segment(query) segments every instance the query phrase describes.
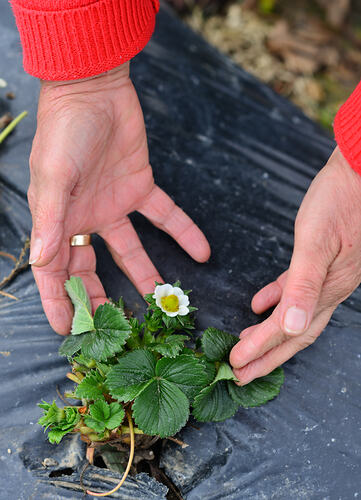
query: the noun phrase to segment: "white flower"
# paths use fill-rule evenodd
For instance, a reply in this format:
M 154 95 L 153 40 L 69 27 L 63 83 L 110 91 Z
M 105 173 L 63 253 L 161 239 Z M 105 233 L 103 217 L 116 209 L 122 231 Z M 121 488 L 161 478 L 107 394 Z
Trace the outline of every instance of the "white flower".
M 167 316 L 174 317 L 178 315 L 183 316 L 189 314 L 189 308 L 187 307 L 189 304 L 189 299 L 179 287 L 174 287 L 168 283 L 163 285 L 157 285 L 154 293 L 153 298 L 156 299 L 156 304 L 161 310 L 167 314 Z

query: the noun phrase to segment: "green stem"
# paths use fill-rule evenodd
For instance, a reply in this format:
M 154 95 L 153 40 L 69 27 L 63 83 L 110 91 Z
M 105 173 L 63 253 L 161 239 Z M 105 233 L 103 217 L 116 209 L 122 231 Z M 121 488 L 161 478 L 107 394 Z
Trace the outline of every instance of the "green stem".
M 0 134 L 0 144 L 4 141 L 7 136 L 11 133 L 16 126 L 28 113 L 29 112 L 25 111 L 20 114 L 14 119 L 11 122 Z

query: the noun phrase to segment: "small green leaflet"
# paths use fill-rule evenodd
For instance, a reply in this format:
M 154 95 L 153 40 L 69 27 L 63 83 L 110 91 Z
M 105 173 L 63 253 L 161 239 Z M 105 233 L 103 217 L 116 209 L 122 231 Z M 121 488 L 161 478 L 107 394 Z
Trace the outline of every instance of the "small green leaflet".
M 49 427 L 48 438 L 52 444 L 61 442 L 62 437 L 68 433 L 72 432 L 74 428 L 79 421 L 81 416 L 75 408 L 68 407 L 66 408 L 58 408 L 54 400 L 51 405 L 43 401 L 43 402 L 37 405 L 42 408 L 45 414 L 39 419 L 38 424 L 42 425 L 46 431 Z
M 182 350 L 184 346 L 184 341 L 188 340 L 188 336 L 182 335 L 169 335 L 163 343 L 155 342 L 148 344 L 147 348 L 162 355 L 166 357 L 175 358 Z
M 93 319 L 91 313 L 91 307 L 90 300 L 82 280 L 80 277 L 73 276 L 65 282 L 65 288 L 74 306 L 74 314 L 71 331 L 72 335 L 78 335 L 85 332 L 88 332 L 94 329 Z
M 110 304 L 106 303 L 104 305 L 100 305 L 97 309 L 94 316 L 94 323 L 95 331 L 90 332 L 85 335 L 82 343 L 81 350 L 82 354 L 87 358 L 94 359 L 98 361 L 104 361 L 108 358 L 123 350 L 123 346 L 130 335 L 131 331 L 129 323 L 120 309 Z
M 152 353 L 146 350 L 140 349 L 126 354 L 119 359 L 119 363 L 111 369 L 107 376 L 107 384 L 111 394 L 114 398 L 124 402 L 132 401 L 145 387 L 155 374 L 156 358 Z
M 228 382 L 228 389 L 230 395 L 235 402 L 243 407 L 252 407 L 259 406 L 263 404 L 277 396 L 284 381 L 284 373 L 282 368 L 278 367 L 268 375 L 256 379 L 244 386 L 238 386 L 231 382 Z
M 65 414 L 64 409 L 58 408 L 54 400 L 51 405 L 44 401 L 43 401 L 37 405 L 44 410 L 44 415 L 39 419 L 38 424 L 43 426 L 46 430 L 50 425 L 59 423 L 63 418 Z
M 227 359 L 230 352 L 233 347 L 239 340 L 238 338 L 226 332 L 219 330 L 215 328 L 208 328 L 203 334 L 201 341 L 203 351 L 207 358 L 211 361 L 221 361 Z
M 103 397 L 103 393 L 107 391 L 105 380 L 97 370 L 91 370 L 82 381 L 76 388 L 75 395 L 80 399 L 87 398 L 85 399 L 95 400 Z
M 120 404 L 115 402 L 109 404 L 104 400 L 98 400 L 93 404 L 89 406 L 90 415 L 85 415 L 84 420 L 85 424 L 99 433 L 103 432 L 107 429 L 111 430 L 117 428 L 122 422 L 124 418 L 125 414 L 124 410 Z
M 57 428 L 52 428 L 48 433 L 48 439 L 51 444 L 59 444 L 62 439 L 66 434 L 70 432 L 69 430 L 64 430 Z
M 224 362 L 221 362 L 219 366 L 216 378 L 214 379 L 213 384 L 214 384 L 221 380 L 231 380 L 237 382 L 239 382 L 237 378 L 234 374 L 229 364 Z
M 183 392 L 174 384 L 162 379 L 156 379 L 151 382 L 140 394 L 135 400 L 132 407 L 134 420 L 137 426 L 145 433 L 151 435 L 158 435 L 162 437 L 172 436 L 178 432 L 187 422 L 189 415 L 189 401 Z

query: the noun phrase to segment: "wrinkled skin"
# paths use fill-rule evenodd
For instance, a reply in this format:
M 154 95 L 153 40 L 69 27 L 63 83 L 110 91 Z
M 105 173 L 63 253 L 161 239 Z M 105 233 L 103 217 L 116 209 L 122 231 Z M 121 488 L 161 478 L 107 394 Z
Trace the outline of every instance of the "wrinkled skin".
M 230 361 L 242 386 L 254 379 L 267 374 L 275 368 L 291 358 L 294 354 L 312 344 L 325 328 L 335 308 L 350 295 L 361 282 L 361 176 L 352 169 L 337 146 L 327 164 L 314 179 L 301 205 L 296 219 L 294 248 L 290 266 L 277 280 L 267 285 L 253 297 L 252 308 L 255 313 L 259 314 L 274 306 L 275 308 L 271 315 L 263 322 L 245 329 L 240 334 L 240 340 L 230 353 Z M 297 314 L 287 322 L 286 313 L 290 309 Z
M 42 82 L 38 110 L 38 124 L 30 159 L 31 180 L 28 196 L 33 222 L 30 260 L 41 297 L 44 310 L 52 327 L 60 334 L 69 334 L 72 317 L 72 306 L 64 291 L 64 281 L 72 274 L 83 278 L 94 308 L 106 301 L 105 292 L 95 272 L 96 260 L 92 246 L 69 248 L 69 238 L 75 234 L 97 233 L 104 239 L 115 261 L 132 281 L 142 295 L 154 290 L 154 281 L 163 281 L 147 255 L 127 215 L 134 211 L 140 212 L 156 226 L 169 234 L 198 262 L 207 261 L 210 255 L 210 248 L 204 235 L 193 222 L 154 182 L 148 155 L 148 148 L 143 116 L 136 92 L 129 77 L 129 63 L 93 79 L 71 82 Z

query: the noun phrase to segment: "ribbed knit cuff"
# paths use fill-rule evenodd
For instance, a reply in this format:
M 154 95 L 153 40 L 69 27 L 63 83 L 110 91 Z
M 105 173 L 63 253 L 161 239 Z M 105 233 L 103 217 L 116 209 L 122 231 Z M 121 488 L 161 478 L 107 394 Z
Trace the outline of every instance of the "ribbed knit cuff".
M 341 107 L 337 113 L 334 122 L 335 139 L 342 153 L 354 170 L 361 175 L 361 81 L 345 103 Z
M 12 0 L 12 5 L 20 35 L 23 49 L 23 62 L 25 71 L 41 79 L 53 81 L 79 79 L 96 75 L 114 68 L 129 60 L 142 50 L 149 40 L 155 27 L 155 15 L 159 8 L 159 0 Z

